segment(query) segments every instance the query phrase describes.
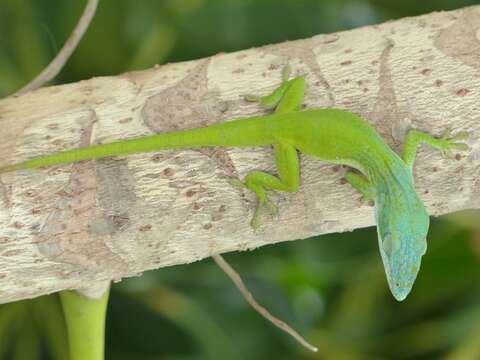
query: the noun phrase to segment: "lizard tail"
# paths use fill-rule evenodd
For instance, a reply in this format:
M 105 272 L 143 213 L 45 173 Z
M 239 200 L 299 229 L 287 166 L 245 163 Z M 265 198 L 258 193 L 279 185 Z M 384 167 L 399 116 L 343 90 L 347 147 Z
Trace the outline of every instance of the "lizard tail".
M 1 174 L 18 170 L 22 169 L 23 168 L 19 165 L 21 164 L 11 164 L 13 165 L 8 165 L 0 167 L 0 174 Z
M 0 167 L 0 173 L 23 169 L 35 169 L 49 166 L 73 163 L 78 161 L 96 159 L 114 156 L 119 156 L 136 153 L 149 152 L 160 150 L 212 146 L 268 146 L 272 140 L 265 136 L 267 125 L 265 117 L 258 118 L 240 119 L 224 123 L 212 125 L 207 127 L 153 135 L 143 137 L 124 140 L 106 144 L 102 144 L 58 152 L 47 155 L 35 157 L 29 160 L 14 164 Z

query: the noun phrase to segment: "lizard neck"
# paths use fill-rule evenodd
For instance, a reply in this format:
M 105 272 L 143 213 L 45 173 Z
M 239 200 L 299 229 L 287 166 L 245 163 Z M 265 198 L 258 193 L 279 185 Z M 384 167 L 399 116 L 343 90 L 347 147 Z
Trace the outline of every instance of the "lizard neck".
M 365 171 L 367 176 L 373 185 L 380 191 L 387 191 L 414 192 L 414 182 L 412 174 L 410 170 L 399 156 L 391 150 L 387 153 L 383 153 L 379 156 L 373 157 L 365 164 Z

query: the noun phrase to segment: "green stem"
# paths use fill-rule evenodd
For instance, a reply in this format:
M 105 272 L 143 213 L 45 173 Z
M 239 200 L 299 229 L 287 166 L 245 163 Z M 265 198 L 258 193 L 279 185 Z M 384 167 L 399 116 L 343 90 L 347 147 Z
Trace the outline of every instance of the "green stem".
M 67 326 L 70 352 L 70 360 L 104 360 L 104 354 L 105 318 L 109 292 L 108 288 L 100 298 L 90 298 L 76 291 L 64 291 L 60 292 L 60 296 Z

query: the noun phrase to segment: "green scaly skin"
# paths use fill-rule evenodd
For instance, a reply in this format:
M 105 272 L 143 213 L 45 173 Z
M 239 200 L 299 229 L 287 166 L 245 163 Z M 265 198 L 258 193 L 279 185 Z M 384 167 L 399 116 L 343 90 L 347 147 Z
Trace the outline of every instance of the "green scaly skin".
M 408 132 L 404 146 L 403 159 L 393 152 L 373 128 L 359 116 L 341 109 L 320 109 L 300 110 L 304 94 L 304 77 L 288 78 L 289 68 L 285 67 L 282 83 L 271 95 L 261 97 L 248 94 L 245 99 L 251 101 L 258 101 L 261 105 L 274 111 L 268 115 L 234 120 L 202 128 L 160 134 L 60 152 L 0 168 L 0 172 L 24 169 L 33 169 L 91 159 L 170 149 L 218 146 L 239 147 L 274 146 L 278 176 L 259 171 L 251 171 L 243 181 L 232 180 L 232 184 L 247 188 L 255 193 L 259 201 L 251 223 L 254 228 L 258 228 L 260 215 L 264 208 L 276 211 L 275 206 L 269 201 L 266 190 L 293 192 L 299 188 L 299 168 L 298 151 L 327 162 L 351 166 L 362 174 L 347 172 L 346 179 L 367 198 L 375 200 L 379 247 L 389 286 L 395 298 L 400 301 L 406 298 L 412 287 L 420 267 L 421 259 L 426 250 L 426 237 L 429 225 L 429 217 L 414 188 L 412 170 L 418 144 L 424 142 L 447 154 L 453 149 L 467 149 L 466 145 L 455 141 L 465 138 L 465 134 L 449 137 L 436 138 L 428 134 L 414 130 Z

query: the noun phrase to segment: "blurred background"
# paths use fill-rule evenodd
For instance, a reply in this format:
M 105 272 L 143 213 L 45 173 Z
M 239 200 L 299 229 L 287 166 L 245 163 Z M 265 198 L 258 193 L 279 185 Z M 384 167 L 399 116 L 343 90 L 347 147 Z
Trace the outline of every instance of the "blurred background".
M 370 228 L 263 247 L 251 252 L 227 254 L 226 258 L 240 273 L 257 299 L 274 314 L 292 325 L 321 349 L 317 354 L 308 353 L 290 338 L 262 318 L 248 306 L 235 287 L 211 260 L 149 272 L 140 277 L 126 280 L 113 286 L 107 322 L 107 359 L 173 359 L 177 360 L 218 359 L 480 359 L 480 225 L 478 212 L 465 212 L 433 220 L 429 236 L 429 249 L 413 292 L 404 303 L 395 302 L 388 290 L 378 250 L 375 228 Z M 398 18 L 475 4 L 478 0 L 389 1 L 385 0 L 145 0 L 141 1 L 101 0 L 98 11 L 90 28 L 79 47 L 58 77 L 56 83 L 72 82 L 100 75 L 113 75 L 134 69 L 144 69 L 159 63 L 183 61 L 282 41 L 308 37 L 321 33 L 338 31 Z M 0 98 L 13 93 L 40 72 L 60 49 L 83 11 L 84 1 L 39 0 L 1 0 L 0 5 Z M 65 331 L 61 310 L 56 295 L 0 306 L 0 360 L 67 359 Z

